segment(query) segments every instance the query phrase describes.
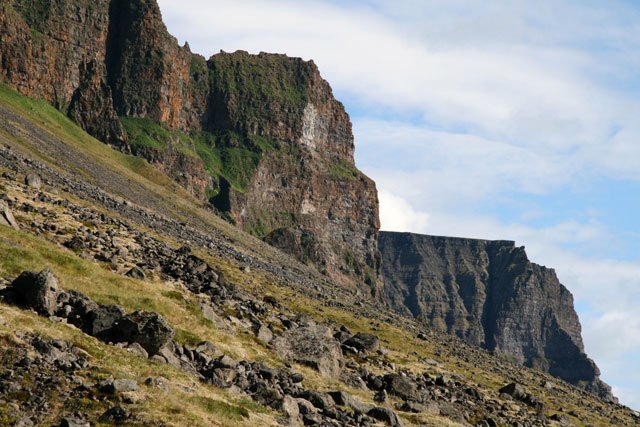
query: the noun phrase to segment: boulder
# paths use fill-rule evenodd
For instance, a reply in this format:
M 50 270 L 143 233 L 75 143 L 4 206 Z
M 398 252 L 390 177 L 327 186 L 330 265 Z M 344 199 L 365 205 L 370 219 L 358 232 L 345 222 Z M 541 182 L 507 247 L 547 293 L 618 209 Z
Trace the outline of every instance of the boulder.
M 101 392 L 109 394 L 113 394 L 129 392 L 138 390 L 138 385 L 136 381 L 127 379 L 108 379 L 101 382 L 98 387 Z
M 382 421 L 392 427 L 401 427 L 402 424 L 396 413 L 392 410 L 388 408 L 384 407 L 375 407 L 368 411 L 367 415 L 380 421 Z
M 357 334 L 344 341 L 344 345 L 354 348 L 360 352 L 368 353 L 372 353 L 378 351 L 380 347 L 380 341 L 378 337 L 372 334 L 366 333 L 357 333 Z
M 126 409 L 120 406 L 114 406 L 106 411 L 100 416 L 98 420 L 102 423 L 120 424 L 124 424 L 128 422 L 131 418 L 130 412 Z
M 343 364 L 343 358 L 339 343 L 333 337 L 332 330 L 326 326 L 309 322 L 308 324 L 291 328 L 272 341 L 275 350 L 279 356 L 311 367 L 315 369 L 323 375 L 332 378 L 338 378 L 340 374 Z
M 42 180 L 41 180 L 40 176 L 34 173 L 28 173 L 25 177 L 25 185 L 26 185 L 30 188 L 37 190 L 41 188 L 42 184 Z
M 527 395 L 526 391 L 522 385 L 517 383 L 512 383 L 502 387 L 499 391 L 499 393 L 503 393 L 508 395 L 512 397 L 517 400 L 521 400 L 525 399 Z
M 372 409 L 372 405 L 367 404 L 362 402 L 350 394 L 346 392 L 342 391 L 337 391 L 335 392 L 330 392 L 329 394 L 337 405 L 343 406 L 358 412 L 362 413 L 366 413 Z
M 18 231 L 19 227 L 13 215 L 11 210 L 6 202 L 0 199 L 0 224 L 12 227 Z
M 537 410 L 537 411 L 543 411 L 545 406 L 543 401 L 539 398 L 529 393 L 525 390 L 523 386 L 517 383 L 512 383 L 502 387 L 499 391 L 500 393 L 509 395 L 515 399 L 520 401 Z
M 115 342 L 138 343 L 152 356 L 158 353 L 160 349 L 171 341 L 175 333 L 173 329 L 162 316 L 157 313 L 149 313 L 142 311 L 136 311 L 120 319 L 111 329 L 111 336 Z
M 85 244 L 84 240 L 80 237 L 78 236 L 74 236 L 74 237 L 62 244 L 66 247 L 71 250 L 75 252 L 81 252 L 84 248 L 85 250 Z
M 86 332 L 89 324 L 91 312 L 99 308 L 98 304 L 93 301 L 92 299 L 81 293 L 74 290 L 69 291 L 64 291 L 59 293 L 57 301 L 58 309 L 56 313 L 57 316 L 67 319 L 68 323 L 72 324 Z
M 271 330 L 269 329 L 267 325 L 263 324 L 262 324 L 255 328 L 255 332 L 257 339 L 265 344 L 266 344 L 270 343 L 273 339 L 273 334 Z
M 112 341 L 117 342 L 118 340 L 114 336 L 113 329 L 115 324 L 123 318 L 126 314 L 125 310 L 121 307 L 117 305 L 101 305 L 89 313 L 87 322 L 85 326 L 85 332 L 102 340 L 107 342 Z
M 300 425 L 300 414 L 298 404 L 295 398 L 294 398 L 289 395 L 285 395 L 282 403 L 281 410 L 287 417 L 289 425 Z
M 33 309 L 40 314 L 50 316 L 55 314 L 57 307 L 57 298 L 60 291 L 55 277 L 49 269 L 45 269 L 38 273 L 25 271 L 10 285 L 15 294 L 16 302 L 22 306 Z
M 383 380 L 385 385 L 385 389 L 391 394 L 398 396 L 405 400 L 415 400 L 417 397 L 417 387 L 414 381 L 407 377 L 396 373 L 392 373 L 384 376 Z

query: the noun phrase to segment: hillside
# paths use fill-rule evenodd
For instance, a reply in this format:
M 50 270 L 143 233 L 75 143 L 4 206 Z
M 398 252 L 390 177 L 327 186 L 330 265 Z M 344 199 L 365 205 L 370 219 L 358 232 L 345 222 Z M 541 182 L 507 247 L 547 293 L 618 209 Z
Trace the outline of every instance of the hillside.
M 379 254 L 377 250 L 378 204 L 375 184 L 355 167 L 353 156 L 354 145 L 350 119 L 313 62 L 276 54 L 218 53 L 207 60 L 191 52 L 188 45 L 179 46 L 176 39 L 167 32 L 156 0 L 73 0 L 13 0 L 0 3 L 0 80 L 25 95 L 48 101 L 94 137 L 123 151 L 143 157 L 197 198 L 215 208 L 228 221 L 282 249 L 334 279 L 367 295 L 379 293 Z
M 380 232 L 376 184 L 355 167 L 352 121 L 313 62 L 269 53 L 220 52 L 207 59 L 190 51 L 167 32 L 156 0 L 7 0 L 0 2 L 0 343 L 0 424 L 17 425 L 385 425 L 631 425 L 639 415 L 618 404 L 585 352 L 571 294 L 550 269 L 534 264 L 515 243 Z
M 335 425 L 510 425 L 517 421 L 522 425 L 631 425 L 638 422 L 637 414 L 619 405 L 604 402 L 545 373 L 521 367 L 505 358 L 475 348 L 384 309 L 234 227 L 201 206 L 201 202 L 143 160 L 116 151 L 94 139 L 45 102 L 31 100 L 3 87 L 0 93 L 0 183 L 6 210 L 12 212 L 19 230 L 0 224 L 0 274 L 5 286 L 5 302 L 0 305 L 0 327 L 3 344 L 0 415 L 3 423 L 71 425 L 72 418 L 105 425 L 120 421 L 140 425 L 273 425 L 277 423 Z M 14 280 L 25 271 L 37 272 L 48 267 L 59 286 L 47 285 L 58 299 L 20 300 L 19 282 Z M 147 318 L 139 310 L 149 313 L 163 333 L 130 335 L 117 328 L 102 336 L 95 319 L 124 319 L 133 324 Z M 520 386 L 498 391 L 516 381 Z M 113 313 L 105 318 L 92 313 Z M 153 344 L 165 344 L 159 351 Z

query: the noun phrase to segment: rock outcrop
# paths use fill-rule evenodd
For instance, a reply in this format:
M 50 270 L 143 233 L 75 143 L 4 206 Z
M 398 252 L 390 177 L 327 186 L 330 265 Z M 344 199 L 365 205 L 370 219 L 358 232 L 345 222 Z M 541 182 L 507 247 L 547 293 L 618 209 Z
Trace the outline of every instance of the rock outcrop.
M 379 227 L 376 185 L 354 167 L 354 141 L 349 118 L 313 62 L 275 54 L 220 53 L 207 60 L 181 45 L 167 32 L 156 0 L 40 1 L 11 0 L 0 5 L 0 81 L 29 96 L 44 99 L 60 109 L 92 135 L 124 151 L 143 156 L 199 198 L 208 199 L 226 218 L 344 284 L 354 285 L 367 294 L 379 292 L 379 258 L 376 241 Z
M 600 372 L 594 362 L 585 355 L 581 334 L 581 326 L 574 308 L 572 294 L 559 282 L 554 270 L 530 262 L 523 247 L 516 247 L 513 241 L 493 241 L 431 236 L 403 233 L 381 232 L 379 242 L 383 260 L 382 268 L 385 285 L 383 296 L 387 304 L 397 311 L 417 318 L 440 330 L 454 334 L 468 342 L 515 358 L 519 363 L 543 370 L 608 399 L 612 397 L 610 388 L 599 379 Z

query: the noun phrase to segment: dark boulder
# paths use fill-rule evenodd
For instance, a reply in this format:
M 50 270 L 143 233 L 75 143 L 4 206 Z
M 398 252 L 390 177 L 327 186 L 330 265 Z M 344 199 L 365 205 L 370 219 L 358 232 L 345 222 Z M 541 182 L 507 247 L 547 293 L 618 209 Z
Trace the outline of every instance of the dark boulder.
M 392 410 L 388 408 L 384 407 L 375 407 L 368 411 L 367 415 L 377 420 L 382 421 L 392 427 L 401 427 L 402 424 L 396 413 Z
M 149 313 L 142 311 L 137 311 L 124 317 L 115 324 L 111 330 L 111 338 L 116 342 L 138 343 L 152 356 L 158 353 L 160 349 L 171 341 L 174 335 L 174 330 L 160 314 L 156 313 Z
M 383 381 L 385 385 L 385 389 L 390 393 L 406 400 L 413 400 L 417 398 L 417 388 L 416 383 L 409 378 L 400 374 L 392 373 L 384 376 Z
M 101 382 L 98 387 L 101 392 L 116 395 L 114 394 L 129 392 L 138 390 L 138 386 L 137 382 L 133 380 L 123 379 L 115 379 L 110 378 Z
M 361 352 L 369 353 L 378 351 L 380 347 L 380 341 L 378 337 L 372 334 L 360 332 L 343 342 L 344 345 L 354 348 Z
M 135 266 L 125 273 L 126 276 L 139 280 L 144 280 L 145 278 L 145 274 L 143 270 L 136 266 Z
M 343 406 L 353 410 L 354 411 L 362 413 L 367 413 L 371 408 L 372 410 L 372 405 L 367 404 L 360 401 L 360 400 L 348 393 L 343 391 L 337 391 L 335 392 L 330 392 L 329 394 L 337 405 Z
M 123 425 L 128 423 L 132 419 L 130 412 L 126 409 L 120 406 L 114 406 L 106 411 L 100 416 L 98 420 L 102 423 L 109 423 L 119 425 Z
M 85 332 L 104 341 L 118 341 L 113 330 L 115 324 L 121 320 L 126 314 L 125 310 L 121 307 L 117 305 L 101 305 L 88 314 L 88 320 L 85 326 Z
M 518 400 L 535 409 L 538 411 L 543 411 L 545 407 L 544 402 L 539 398 L 529 393 L 525 390 L 523 386 L 517 383 L 511 383 L 506 386 L 502 387 L 499 391 L 500 393 L 509 395 L 515 399 Z
M 512 383 L 502 387 L 499 391 L 499 393 L 507 394 L 517 400 L 521 400 L 525 399 L 528 394 L 525 389 L 521 384 L 516 383 Z
M 56 313 L 57 316 L 67 319 L 68 323 L 72 324 L 86 332 L 90 320 L 89 317 L 91 312 L 99 308 L 98 304 L 93 301 L 92 299 L 81 293 L 73 290 L 61 292 L 58 296 L 57 304 L 59 308 Z
M 81 237 L 77 236 L 76 236 L 71 239 L 65 242 L 63 245 L 69 249 L 75 252 L 79 252 L 85 249 L 85 245 L 84 241 Z

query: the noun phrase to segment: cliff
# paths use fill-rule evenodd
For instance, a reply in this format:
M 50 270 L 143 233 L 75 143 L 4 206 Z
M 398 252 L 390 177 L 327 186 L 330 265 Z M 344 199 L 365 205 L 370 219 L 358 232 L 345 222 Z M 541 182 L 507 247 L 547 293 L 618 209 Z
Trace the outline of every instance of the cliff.
M 346 285 L 355 286 L 367 294 L 379 292 L 378 205 L 375 184 L 355 168 L 353 157 L 354 142 L 349 118 L 313 62 L 281 55 L 220 52 L 208 59 L 192 53 L 187 45 L 181 47 L 167 31 L 155 0 L 41 1 L 12 0 L 0 4 L 0 81 L 28 96 L 44 99 L 64 112 L 91 135 L 126 152 L 142 156 L 202 200 L 207 200 L 227 219 Z
M 610 388 L 598 378 L 600 373 L 594 362 L 585 355 L 581 334 L 581 326 L 573 305 L 573 296 L 559 281 L 554 270 L 530 262 L 523 247 L 516 247 L 513 241 L 493 241 L 420 235 L 407 233 L 380 232 L 379 244 L 383 260 L 382 268 L 385 285 L 383 297 L 389 306 L 399 312 L 416 317 L 439 330 L 454 334 L 471 344 L 514 357 L 521 364 L 543 370 L 606 398 L 612 398 Z

